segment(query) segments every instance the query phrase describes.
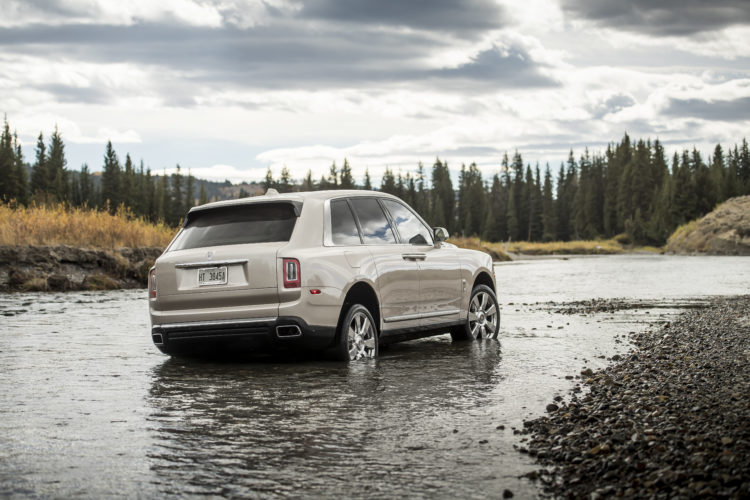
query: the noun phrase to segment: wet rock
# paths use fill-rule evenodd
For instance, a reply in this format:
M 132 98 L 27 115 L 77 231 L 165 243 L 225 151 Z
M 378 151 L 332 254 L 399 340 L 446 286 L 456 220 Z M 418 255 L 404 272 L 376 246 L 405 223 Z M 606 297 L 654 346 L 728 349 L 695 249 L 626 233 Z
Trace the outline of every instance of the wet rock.
M 559 407 L 557 404 L 551 403 L 546 406 L 546 411 L 549 413 L 553 413 L 557 411 L 558 411 Z
M 509 489 L 505 489 L 503 492 L 503 498 L 512 498 L 514 497 L 514 493 L 510 490 Z
M 67 276 L 59 274 L 53 274 L 47 278 L 47 283 L 50 291 L 65 291 L 73 289 L 73 285 Z
M 750 392 L 750 321 L 750 296 L 713 300 L 707 308 L 690 310 L 668 325 L 631 336 L 634 347 L 629 355 L 611 359 L 613 364 L 602 370 L 582 370 L 589 392 L 582 396 L 573 395 L 570 402 L 558 401 L 559 409 L 535 420 L 525 421 L 522 432 L 529 438 L 525 447 L 541 466 L 550 467 L 550 479 L 541 483 L 547 494 L 556 497 L 581 498 L 642 497 L 646 498 L 693 497 L 750 498 L 750 408 L 747 396 Z

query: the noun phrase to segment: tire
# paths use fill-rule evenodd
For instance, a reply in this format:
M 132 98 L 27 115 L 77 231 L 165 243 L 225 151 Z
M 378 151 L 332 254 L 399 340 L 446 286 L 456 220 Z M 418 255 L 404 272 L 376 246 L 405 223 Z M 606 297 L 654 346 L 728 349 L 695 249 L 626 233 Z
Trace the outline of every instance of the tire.
M 377 358 L 379 350 L 377 329 L 371 314 L 367 308 L 360 304 L 353 304 L 349 309 L 340 327 L 338 334 L 338 342 L 332 353 L 332 359 L 349 362 Z
M 499 331 L 500 313 L 495 293 L 491 288 L 485 285 L 478 285 L 473 288 L 469 302 L 469 310 L 467 318 L 464 324 L 455 326 L 450 332 L 453 340 L 474 340 L 482 338 L 487 339 L 496 339 Z

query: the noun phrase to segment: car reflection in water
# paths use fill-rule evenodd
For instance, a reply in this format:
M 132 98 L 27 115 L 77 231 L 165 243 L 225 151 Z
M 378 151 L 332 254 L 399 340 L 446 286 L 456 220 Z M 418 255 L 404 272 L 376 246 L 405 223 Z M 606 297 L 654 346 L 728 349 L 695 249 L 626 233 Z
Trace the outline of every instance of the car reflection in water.
M 390 347 L 380 359 L 352 365 L 318 362 L 270 362 L 236 363 L 202 362 L 169 359 L 155 369 L 148 400 L 154 444 L 149 453 L 152 469 L 160 481 L 159 490 L 165 494 L 203 494 L 249 496 L 303 495 L 308 496 L 390 496 L 407 493 L 412 497 L 442 495 L 481 496 L 475 480 L 491 478 L 499 466 L 477 443 L 492 425 L 487 397 L 500 380 L 496 370 L 501 361 L 501 344 L 493 340 L 457 344 L 440 337 Z

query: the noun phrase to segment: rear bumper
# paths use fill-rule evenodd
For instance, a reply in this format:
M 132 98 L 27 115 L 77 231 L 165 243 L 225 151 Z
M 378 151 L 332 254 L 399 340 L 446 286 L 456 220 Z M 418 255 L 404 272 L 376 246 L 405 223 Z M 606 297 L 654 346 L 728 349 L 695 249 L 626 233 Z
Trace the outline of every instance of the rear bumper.
M 242 352 L 255 353 L 282 351 L 317 351 L 326 349 L 333 344 L 335 336 L 335 327 L 316 326 L 308 325 L 302 318 L 290 317 L 261 318 L 245 320 L 227 320 L 161 324 L 152 326 L 152 341 L 163 352 L 169 354 L 191 354 L 212 353 L 224 351 L 230 353 Z

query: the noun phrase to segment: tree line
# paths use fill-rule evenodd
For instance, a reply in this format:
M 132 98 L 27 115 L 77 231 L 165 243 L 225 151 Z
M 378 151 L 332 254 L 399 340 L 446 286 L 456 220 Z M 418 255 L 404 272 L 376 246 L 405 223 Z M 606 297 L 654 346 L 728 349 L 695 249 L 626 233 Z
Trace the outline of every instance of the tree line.
M 402 198 L 424 216 L 431 225 L 447 227 L 451 234 L 479 236 L 488 241 L 563 241 L 606 238 L 622 235 L 633 243 L 662 245 L 679 225 L 702 216 L 726 199 L 750 193 L 750 156 L 746 139 L 726 152 L 719 143 L 705 161 L 697 149 L 676 152 L 669 162 L 659 139 L 633 142 L 626 133 L 619 143 L 611 143 L 603 154 L 590 154 L 587 148 L 577 159 L 572 150 L 555 174 L 547 163 L 542 174 L 539 164 L 532 167 L 517 150 L 511 158 L 504 154 L 497 173 L 486 179 L 476 164 L 462 165 L 456 188 L 453 183 L 447 163 L 437 158 L 432 166 L 429 183 L 424 166 L 420 163 L 415 172 L 397 173 L 387 167 L 378 189 Z M 297 190 L 373 188 L 368 170 L 361 185 L 354 183 L 348 161 L 339 170 L 335 162 L 330 166 L 329 174 L 314 183 L 311 170 L 300 184 L 293 184 L 287 169 L 283 168 L 279 179 L 275 181 L 271 169 L 267 171 L 263 186 L 277 188 L 280 192 Z
M 0 140 L 0 200 L 25 205 L 31 203 L 46 205 L 64 203 L 73 206 L 107 210 L 113 213 L 122 205 L 133 215 L 155 222 L 162 221 L 172 225 L 177 225 L 191 206 L 209 202 L 203 184 L 196 194 L 196 179 L 190 174 L 184 175 L 179 165 L 172 175 L 153 175 L 150 168 L 145 167 L 142 160 L 137 167 L 128 153 L 122 163 L 110 142 L 106 145 L 100 176 L 91 172 L 87 164 L 83 164 L 80 171 L 68 170 L 65 154 L 65 145 L 59 132 L 56 128 L 46 144 L 42 132 L 38 136 L 32 164 L 25 164 L 21 147 L 16 134 L 12 134 L 6 118 Z
M 265 189 L 274 188 L 281 192 L 333 189 L 376 189 L 399 196 L 416 209 L 433 226 L 444 226 L 453 234 L 479 236 L 488 241 L 544 241 L 609 238 L 624 234 L 634 243 L 663 244 L 677 226 L 705 214 L 725 199 L 750 193 L 750 156 L 746 139 L 726 151 L 718 144 L 706 161 L 695 148 L 677 153 L 669 161 L 659 140 L 632 141 L 627 134 L 617 143 L 611 143 L 604 153 L 590 154 L 587 148 L 577 159 L 572 150 L 555 174 L 547 163 L 543 171 L 537 163 L 533 168 L 517 150 L 512 156 L 504 155 L 495 174 L 486 179 L 476 164 L 462 165 L 455 187 L 447 163 L 437 158 L 428 172 L 420 162 L 415 171 L 401 172 L 386 168 L 379 185 L 375 186 L 367 169 L 361 183 L 356 183 L 348 159 L 339 167 L 334 161 L 326 175 L 314 180 L 310 170 L 302 180 L 294 180 L 285 166 L 277 179 L 269 167 L 262 183 Z M 48 144 L 39 134 L 32 164 L 26 163 L 16 134 L 12 134 L 6 118 L 0 140 L 0 200 L 28 203 L 62 203 L 114 211 L 122 204 L 135 216 L 177 225 L 191 206 L 208 202 L 204 181 L 196 180 L 190 173 L 184 175 L 180 166 L 172 175 L 155 175 L 141 161 L 136 166 L 128 153 L 122 163 L 110 142 L 106 144 L 101 173 L 93 174 L 85 163 L 79 171 L 68 170 L 64 143 L 57 129 L 51 134 Z M 250 195 L 241 189 L 239 197 Z

